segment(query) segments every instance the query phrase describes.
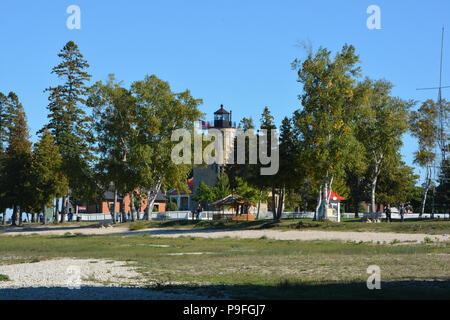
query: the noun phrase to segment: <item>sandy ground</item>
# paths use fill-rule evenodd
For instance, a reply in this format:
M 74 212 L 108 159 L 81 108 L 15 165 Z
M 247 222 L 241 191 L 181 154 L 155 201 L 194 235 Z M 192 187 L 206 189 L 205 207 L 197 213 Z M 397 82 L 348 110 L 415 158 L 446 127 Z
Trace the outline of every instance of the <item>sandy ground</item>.
M 37 262 L 7 265 L 0 265 L 0 274 L 7 275 L 11 281 L 0 281 L 0 300 L 23 299 L 41 300 L 66 299 L 115 299 L 166 299 L 170 300 L 191 299 L 200 299 L 201 297 L 190 294 L 176 293 L 168 293 L 157 290 L 139 288 L 140 276 L 133 267 L 127 266 L 124 262 L 90 259 L 89 260 L 64 258 Z
M 80 227 L 52 227 L 38 226 L 40 227 L 7 229 L 4 233 L 0 233 L 0 235 L 10 236 L 19 235 L 63 235 L 69 232 L 73 234 L 94 235 L 99 235 L 120 234 L 124 235 L 143 234 L 148 234 L 160 237 L 167 237 L 174 238 L 182 236 L 191 237 L 216 238 L 230 237 L 233 238 L 257 238 L 266 237 L 270 239 L 281 240 L 300 240 L 304 241 L 321 240 L 329 240 L 365 242 L 389 242 L 397 240 L 402 243 L 410 243 L 423 242 L 425 238 L 429 238 L 434 241 L 449 241 L 449 235 L 408 234 L 381 232 L 355 232 L 335 231 L 295 230 L 291 231 L 271 230 L 208 230 L 184 229 L 163 229 L 157 228 L 134 231 L 128 231 L 128 229 L 119 227 L 106 227 L 96 228 L 88 226 Z

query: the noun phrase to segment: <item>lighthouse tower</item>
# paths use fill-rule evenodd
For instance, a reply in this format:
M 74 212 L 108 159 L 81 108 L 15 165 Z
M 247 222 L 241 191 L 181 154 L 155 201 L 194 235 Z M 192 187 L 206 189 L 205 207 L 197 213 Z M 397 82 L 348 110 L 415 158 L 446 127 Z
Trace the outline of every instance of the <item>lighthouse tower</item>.
M 223 139 L 224 153 L 224 165 L 228 164 L 228 160 L 232 155 L 234 143 L 234 139 L 236 135 L 236 129 L 232 122 L 232 111 L 229 112 L 224 109 L 223 105 L 221 105 L 220 109 L 214 113 L 214 128 L 222 131 Z
M 236 125 L 232 121 L 232 112 L 225 110 L 222 104 L 219 109 L 214 113 L 214 127 L 209 129 L 218 129 L 222 132 L 223 140 L 223 152 L 224 160 L 223 165 L 215 164 L 209 165 L 206 167 L 199 166 L 195 167 L 193 172 L 194 176 L 194 183 L 193 190 L 194 194 L 202 182 L 210 187 L 214 187 L 230 157 L 233 156 L 234 139 L 236 135 Z

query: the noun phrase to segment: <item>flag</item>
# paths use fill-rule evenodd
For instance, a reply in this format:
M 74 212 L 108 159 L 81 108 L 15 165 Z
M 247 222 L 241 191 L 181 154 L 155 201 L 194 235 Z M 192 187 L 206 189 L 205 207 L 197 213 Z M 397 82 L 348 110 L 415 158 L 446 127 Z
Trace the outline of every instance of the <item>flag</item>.
M 206 130 L 210 128 L 213 128 L 213 126 L 208 122 L 204 120 L 199 119 L 199 128 L 201 128 L 201 130 Z

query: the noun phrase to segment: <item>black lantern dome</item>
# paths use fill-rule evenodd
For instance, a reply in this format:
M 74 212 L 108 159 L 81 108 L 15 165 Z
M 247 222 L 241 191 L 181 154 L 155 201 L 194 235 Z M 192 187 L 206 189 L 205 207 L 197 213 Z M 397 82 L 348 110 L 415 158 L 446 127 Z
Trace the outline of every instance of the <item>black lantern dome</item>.
M 221 108 L 214 113 L 214 127 L 217 128 L 231 128 L 232 126 L 231 112 L 226 111 L 223 106 L 221 104 Z

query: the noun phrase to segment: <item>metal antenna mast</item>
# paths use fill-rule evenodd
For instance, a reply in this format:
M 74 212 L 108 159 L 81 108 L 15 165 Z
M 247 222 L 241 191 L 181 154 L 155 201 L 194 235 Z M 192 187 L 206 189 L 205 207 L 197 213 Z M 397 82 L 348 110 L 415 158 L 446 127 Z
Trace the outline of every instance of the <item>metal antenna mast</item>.
M 438 146 L 440 150 L 441 155 L 440 164 L 437 166 L 435 165 L 431 167 L 438 168 L 439 178 L 442 184 L 446 180 L 444 176 L 444 167 L 446 166 L 447 138 L 447 133 L 446 131 L 448 127 L 447 122 L 447 117 L 446 112 L 442 103 L 442 89 L 446 88 L 450 88 L 450 86 L 442 86 L 443 60 L 444 38 L 444 26 L 442 29 L 441 47 L 440 66 L 440 70 L 439 87 L 431 88 L 420 88 L 416 90 L 438 90 L 438 108 L 439 120 L 437 136 L 438 136 Z M 432 212 L 432 219 L 434 215 L 434 209 L 435 185 L 433 189 Z
M 447 122 L 447 118 L 446 111 L 442 103 L 442 89 L 450 88 L 450 86 L 442 86 L 443 64 L 444 35 L 444 26 L 442 29 L 441 50 L 440 63 L 440 70 L 439 87 L 429 88 L 420 88 L 416 90 L 438 90 L 438 103 L 439 111 L 438 109 L 439 119 L 439 127 L 437 135 L 438 135 L 438 146 L 440 150 L 441 156 L 440 166 L 440 170 L 441 175 L 443 170 L 442 170 L 445 165 L 447 157 L 446 152 L 447 154 L 447 142 L 448 144 L 447 131 L 446 133 L 448 127 Z

